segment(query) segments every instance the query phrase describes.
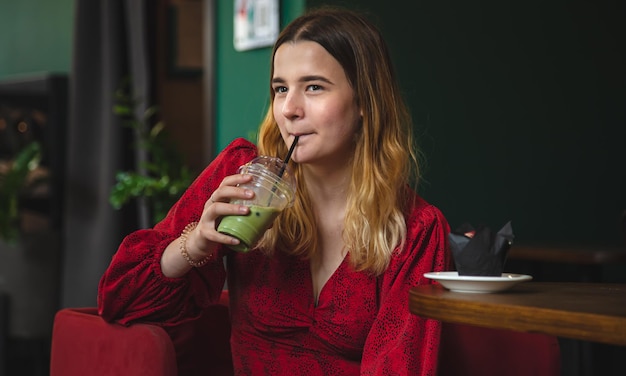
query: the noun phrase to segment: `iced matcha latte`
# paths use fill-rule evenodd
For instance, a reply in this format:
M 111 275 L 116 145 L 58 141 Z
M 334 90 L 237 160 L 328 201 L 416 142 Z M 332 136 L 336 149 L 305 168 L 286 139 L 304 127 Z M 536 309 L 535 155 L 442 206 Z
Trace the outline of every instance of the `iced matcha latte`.
M 218 230 L 223 233 L 236 237 L 240 240 L 240 244 L 236 245 L 230 245 L 229 247 L 236 251 L 245 252 L 249 251 L 262 236 L 265 231 L 269 227 L 280 211 L 280 209 L 271 207 L 263 207 L 251 205 L 249 214 L 245 216 L 228 216 L 223 219 L 220 224 Z
M 286 164 L 281 159 L 264 156 L 260 156 L 240 167 L 240 173 L 251 175 L 253 180 L 241 186 L 254 192 L 254 197 L 249 200 L 236 200 L 232 203 L 249 206 L 250 210 L 249 215 L 230 215 L 222 218 L 217 230 L 222 233 L 232 236 L 240 240 L 240 245 L 228 245 L 232 250 L 243 252 L 247 252 L 252 249 L 282 210 L 292 205 L 295 195 L 295 179 Z

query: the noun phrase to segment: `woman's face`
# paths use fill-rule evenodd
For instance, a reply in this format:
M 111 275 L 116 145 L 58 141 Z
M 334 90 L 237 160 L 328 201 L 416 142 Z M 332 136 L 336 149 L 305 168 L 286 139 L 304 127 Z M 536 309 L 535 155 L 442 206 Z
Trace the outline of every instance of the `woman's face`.
M 360 111 L 356 104 L 353 90 L 340 64 L 319 43 L 308 41 L 301 41 L 294 43 L 287 42 L 277 49 L 274 59 L 274 74 L 272 78 L 272 87 L 275 94 L 273 105 L 273 114 L 278 125 L 283 139 L 289 147 L 297 134 L 300 138 L 291 159 L 303 164 L 319 164 L 334 165 L 345 163 L 352 155 L 354 148 L 354 135 L 360 124 Z

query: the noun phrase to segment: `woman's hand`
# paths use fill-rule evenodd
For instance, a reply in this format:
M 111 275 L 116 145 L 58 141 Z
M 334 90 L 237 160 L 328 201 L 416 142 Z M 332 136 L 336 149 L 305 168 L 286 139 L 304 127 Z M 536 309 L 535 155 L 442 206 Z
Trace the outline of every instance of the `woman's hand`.
M 220 233 L 217 230 L 220 218 L 227 215 L 245 215 L 249 213 L 249 209 L 246 205 L 231 204 L 230 202 L 236 199 L 246 200 L 252 198 L 255 193 L 250 190 L 239 187 L 240 184 L 248 183 L 252 178 L 250 175 L 237 174 L 226 177 L 205 203 L 202 215 L 199 221 L 197 228 L 192 233 L 196 233 L 193 240 L 188 238 L 187 247 L 190 256 L 193 250 L 199 250 L 196 254 L 205 256 L 211 253 L 218 244 L 238 244 L 239 240 L 230 236 Z
M 238 244 L 239 240 L 230 236 L 219 233 L 217 229 L 220 218 L 226 215 L 245 215 L 249 213 L 249 207 L 242 205 L 229 203 L 233 200 L 238 199 L 245 200 L 254 197 L 253 191 L 237 186 L 248 182 L 253 178 L 249 175 L 237 174 L 226 177 L 205 203 L 202 214 L 197 226 L 186 235 L 185 248 L 189 257 L 193 260 L 198 262 L 212 255 L 215 251 L 219 244 Z M 187 262 L 181 253 L 181 238 L 179 237 L 168 245 L 161 259 L 161 266 L 163 274 L 168 277 L 175 278 L 182 276 L 193 267 Z

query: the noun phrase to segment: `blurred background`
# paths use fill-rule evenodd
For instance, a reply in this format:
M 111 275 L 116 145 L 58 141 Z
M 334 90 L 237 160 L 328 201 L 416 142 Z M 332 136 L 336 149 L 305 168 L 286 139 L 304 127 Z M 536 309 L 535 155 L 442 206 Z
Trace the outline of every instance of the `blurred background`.
M 95 306 L 98 281 L 124 235 L 136 229 L 153 225 L 158 208 L 157 199 L 129 199 L 117 210 L 109 200 L 119 171 L 132 171 L 143 177 L 168 172 L 184 186 L 186 176 L 174 176 L 178 170 L 194 176 L 236 136 L 253 140 L 268 103 L 270 46 L 237 51 L 233 44 L 236 1 L 182 0 L 20 0 L 0 0 L 0 313 L 0 375 L 46 375 L 53 315 L 61 307 Z M 623 251 L 626 244 L 624 229 L 626 205 L 626 104 L 625 3 L 621 1 L 545 1 L 459 0 L 382 2 L 374 0 L 347 1 L 277 0 L 280 28 L 309 8 L 331 3 L 361 10 L 380 26 L 390 46 L 398 77 L 411 110 L 423 158 L 420 194 L 443 211 L 453 228 L 467 222 L 497 229 L 512 220 L 516 245 L 558 249 Z M 581 266 L 565 262 L 540 264 L 510 259 L 507 272 L 533 272 L 540 280 L 579 281 L 583 272 Z M 178 152 L 170 164 L 148 171 L 143 163 L 156 156 L 135 144 L 144 131 L 164 126 L 161 138 L 150 140 L 160 147 Z M 604 374 L 615 373 L 624 349 L 594 344 L 595 363 Z M 626 265 L 620 261 L 599 265 L 593 281 L 626 283 Z M 571 343 L 563 342 L 564 374 L 581 375 Z

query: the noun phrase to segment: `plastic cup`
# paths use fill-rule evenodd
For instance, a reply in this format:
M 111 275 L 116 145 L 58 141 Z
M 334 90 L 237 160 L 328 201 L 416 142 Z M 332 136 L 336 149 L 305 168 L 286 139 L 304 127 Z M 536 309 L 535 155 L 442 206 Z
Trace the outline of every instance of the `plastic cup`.
M 281 159 L 267 156 L 259 156 L 239 168 L 240 174 L 247 174 L 252 176 L 252 180 L 248 183 L 239 186 L 254 191 L 254 197 L 249 200 L 233 200 L 232 203 L 243 205 L 250 207 L 249 215 L 232 215 L 223 217 L 218 227 L 219 232 L 232 236 L 240 240 L 240 244 L 228 246 L 233 250 L 241 252 L 247 252 L 252 249 L 265 232 L 272 224 L 274 220 L 282 210 L 293 205 L 296 187 L 295 179 L 290 169 Z

